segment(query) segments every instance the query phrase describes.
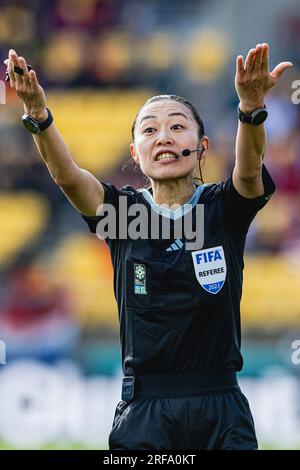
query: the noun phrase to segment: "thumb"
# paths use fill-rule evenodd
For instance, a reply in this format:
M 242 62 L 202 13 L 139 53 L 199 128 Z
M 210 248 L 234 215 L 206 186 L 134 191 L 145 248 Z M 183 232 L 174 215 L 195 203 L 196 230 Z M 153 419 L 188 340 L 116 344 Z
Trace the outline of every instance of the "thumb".
M 278 80 L 286 69 L 292 67 L 293 65 L 293 63 L 289 62 L 281 62 L 276 66 L 270 74 L 271 77 L 276 81 Z

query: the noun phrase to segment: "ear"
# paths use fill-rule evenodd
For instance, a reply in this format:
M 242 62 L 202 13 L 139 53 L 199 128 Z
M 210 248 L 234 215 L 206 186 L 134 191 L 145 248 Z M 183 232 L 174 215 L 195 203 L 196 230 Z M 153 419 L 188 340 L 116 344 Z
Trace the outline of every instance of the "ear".
M 130 152 L 132 157 L 136 163 L 137 164 L 139 164 L 139 159 L 136 153 L 135 145 L 136 144 L 132 143 L 130 145 Z
M 203 158 L 208 150 L 209 144 L 209 140 L 207 136 L 203 136 L 200 142 L 200 145 L 198 145 L 202 147 L 202 149 L 200 155 L 197 156 L 198 160 L 200 158 Z

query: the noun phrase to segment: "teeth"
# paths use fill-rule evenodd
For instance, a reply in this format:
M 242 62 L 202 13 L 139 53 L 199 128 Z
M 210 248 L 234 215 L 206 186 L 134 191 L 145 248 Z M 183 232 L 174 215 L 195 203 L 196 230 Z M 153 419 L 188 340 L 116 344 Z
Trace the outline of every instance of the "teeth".
M 174 160 L 178 158 L 173 154 L 169 153 L 164 153 L 160 155 L 159 155 L 157 159 L 158 161 L 161 160 L 172 160 L 170 159 Z

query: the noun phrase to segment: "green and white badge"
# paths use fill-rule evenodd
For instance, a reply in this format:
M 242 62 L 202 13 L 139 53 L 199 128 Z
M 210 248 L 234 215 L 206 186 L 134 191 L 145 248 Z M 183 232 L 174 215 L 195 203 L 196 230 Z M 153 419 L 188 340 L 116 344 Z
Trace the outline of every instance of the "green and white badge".
M 134 293 L 137 294 L 147 294 L 146 287 L 146 269 L 145 265 L 141 264 L 134 264 Z

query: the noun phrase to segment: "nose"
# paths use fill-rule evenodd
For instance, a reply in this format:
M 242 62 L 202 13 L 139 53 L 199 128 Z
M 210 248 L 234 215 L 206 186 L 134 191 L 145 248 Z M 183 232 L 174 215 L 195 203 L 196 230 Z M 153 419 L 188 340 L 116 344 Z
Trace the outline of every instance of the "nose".
M 170 145 L 174 143 L 174 139 L 173 138 L 170 134 L 168 129 L 161 129 L 158 135 L 157 136 L 157 145 Z

